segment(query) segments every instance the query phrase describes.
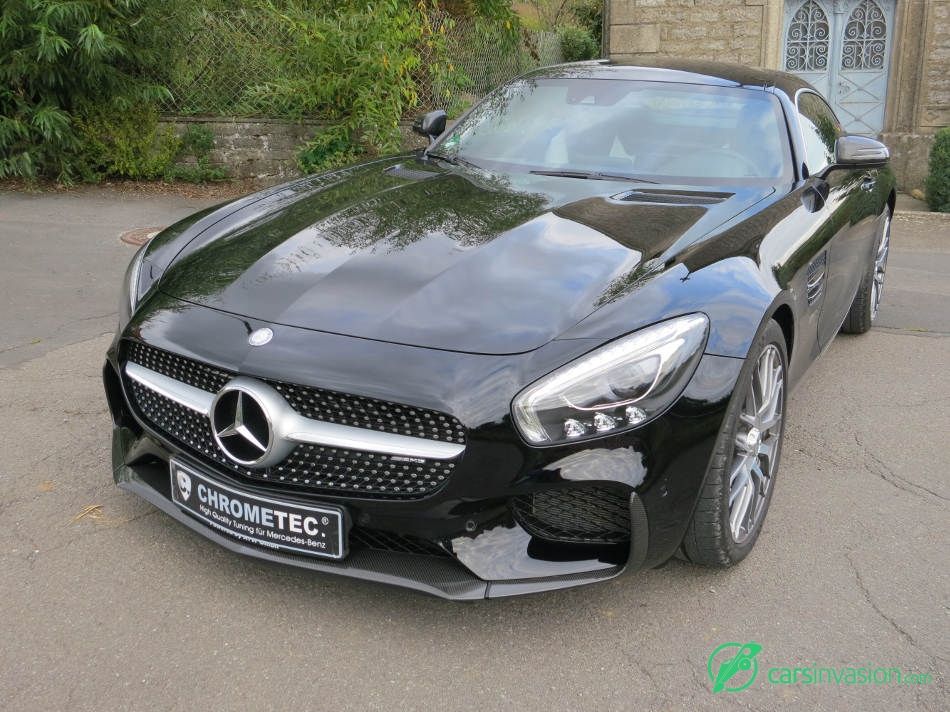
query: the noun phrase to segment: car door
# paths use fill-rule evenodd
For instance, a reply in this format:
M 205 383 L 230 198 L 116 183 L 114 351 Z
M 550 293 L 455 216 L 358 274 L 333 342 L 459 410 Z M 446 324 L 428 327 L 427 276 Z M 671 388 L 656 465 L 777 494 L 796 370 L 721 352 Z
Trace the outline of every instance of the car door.
M 802 90 L 796 97 L 805 153 L 805 162 L 813 189 L 824 197 L 820 212 L 832 237 L 826 245 L 824 256 L 819 255 L 818 265 L 823 261 L 824 271 L 816 270 L 813 278 L 824 280 L 824 285 L 811 285 L 810 289 L 821 288 L 823 293 L 818 325 L 819 344 L 823 349 L 834 338 L 847 314 L 867 265 L 869 234 L 873 234 L 873 210 L 866 194 L 874 190 L 875 176 L 873 172 L 835 167 L 835 144 L 841 133 L 840 124 L 830 106 L 814 91 Z

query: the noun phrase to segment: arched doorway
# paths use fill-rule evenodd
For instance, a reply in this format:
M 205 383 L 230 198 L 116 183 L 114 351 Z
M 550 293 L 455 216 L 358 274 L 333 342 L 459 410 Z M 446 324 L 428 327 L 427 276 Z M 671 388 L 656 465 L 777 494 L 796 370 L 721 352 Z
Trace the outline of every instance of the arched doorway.
M 889 59 L 893 35 L 895 0 L 793 0 L 785 5 L 783 69 L 809 81 L 829 99 L 846 132 L 876 135 L 883 130 Z

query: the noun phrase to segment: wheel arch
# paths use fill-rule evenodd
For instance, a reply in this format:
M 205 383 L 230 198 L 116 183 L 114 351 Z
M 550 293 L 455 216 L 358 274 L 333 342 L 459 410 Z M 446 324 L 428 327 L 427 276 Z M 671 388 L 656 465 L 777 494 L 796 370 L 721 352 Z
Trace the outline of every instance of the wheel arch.
M 791 308 L 788 303 L 780 303 L 774 310 L 769 317 L 776 321 L 784 334 L 788 359 L 791 361 L 794 346 L 795 336 L 795 319 Z

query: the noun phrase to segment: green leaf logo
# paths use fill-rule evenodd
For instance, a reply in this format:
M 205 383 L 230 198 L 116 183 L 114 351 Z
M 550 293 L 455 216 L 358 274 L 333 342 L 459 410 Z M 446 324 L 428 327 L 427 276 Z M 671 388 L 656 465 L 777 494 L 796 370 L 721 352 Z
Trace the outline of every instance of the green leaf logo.
M 755 657 L 762 650 L 762 646 L 750 641 L 744 645 L 734 642 L 722 644 L 714 650 L 708 658 L 707 667 L 707 672 L 713 684 L 713 692 L 736 692 L 746 689 L 754 680 L 758 671 L 758 664 Z

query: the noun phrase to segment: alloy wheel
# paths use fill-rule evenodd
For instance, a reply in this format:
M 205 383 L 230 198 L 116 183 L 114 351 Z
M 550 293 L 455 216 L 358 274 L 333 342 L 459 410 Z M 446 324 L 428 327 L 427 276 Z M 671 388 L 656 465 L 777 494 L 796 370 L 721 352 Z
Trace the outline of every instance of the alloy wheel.
M 886 217 L 882 235 L 875 259 L 872 290 L 871 297 L 871 318 L 873 322 L 878 313 L 883 292 L 887 260 L 889 248 L 890 217 L 889 213 Z
M 761 352 L 751 375 L 751 386 L 738 417 L 729 488 L 729 525 L 734 543 L 740 544 L 756 531 L 764 514 L 772 481 L 777 465 L 783 426 L 785 372 L 781 354 L 775 344 L 770 344 Z

